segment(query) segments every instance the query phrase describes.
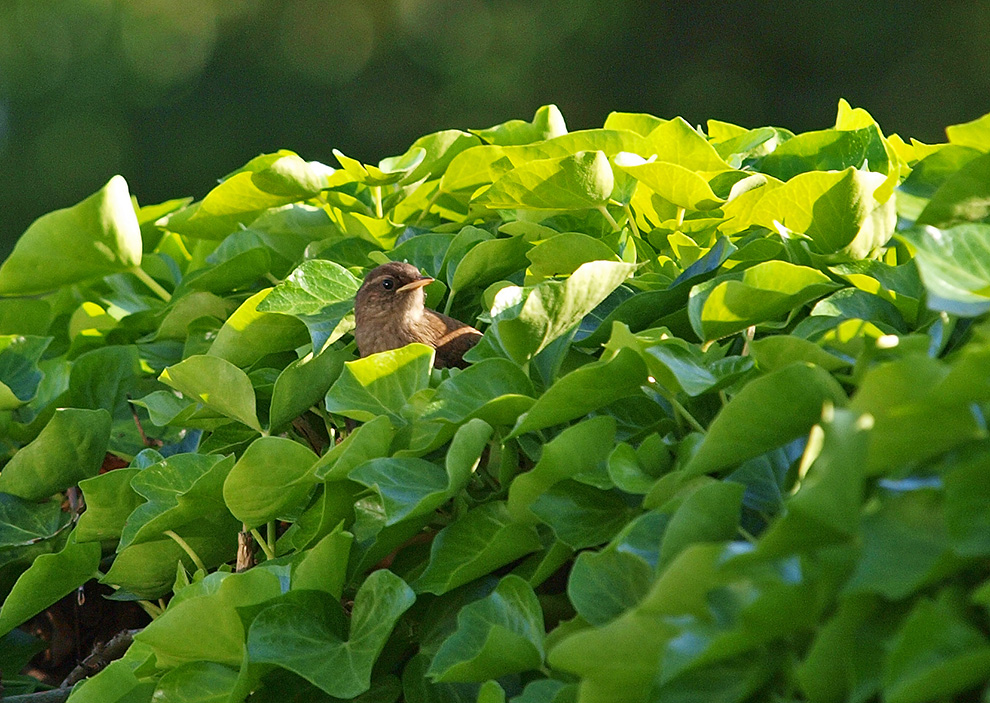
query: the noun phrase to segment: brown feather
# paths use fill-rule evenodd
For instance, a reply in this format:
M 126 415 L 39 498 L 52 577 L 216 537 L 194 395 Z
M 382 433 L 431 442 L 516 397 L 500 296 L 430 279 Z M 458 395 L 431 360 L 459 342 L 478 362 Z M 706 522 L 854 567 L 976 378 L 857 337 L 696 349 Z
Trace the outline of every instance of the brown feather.
M 428 344 L 436 349 L 434 364 L 436 368 L 456 367 L 463 368 L 467 365 L 462 356 L 479 341 L 482 335 L 477 329 L 441 313 L 426 308 L 423 287 L 434 279 L 422 275 L 414 266 L 406 263 L 390 262 L 374 269 L 367 275 L 355 298 L 355 337 L 361 357 L 375 353 L 401 347 L 413 342 Z

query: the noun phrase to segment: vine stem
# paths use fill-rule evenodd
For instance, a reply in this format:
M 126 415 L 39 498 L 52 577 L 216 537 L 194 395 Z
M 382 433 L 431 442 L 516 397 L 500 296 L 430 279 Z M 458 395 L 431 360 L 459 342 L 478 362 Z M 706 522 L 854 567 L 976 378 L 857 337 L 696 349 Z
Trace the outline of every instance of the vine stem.
M 609 223 L 613 230 L 614 231 L 618 231 L 619 229 L 618 223 L 616 221 L 608 211 L 605 204 L 600 204 L 597 208 L 603 215 Z
M 164 534 L 172 539 L 188 554 L 197 568 L 202 570 L 205 574 L 207 570 L 204 564 L 198 555 L 187 542 L 172 530 L 167 530 L 162 533 Z
M 148 274 L 139 266 L 135 266 L 129 270 L 160 298 L 167 303 L 171 301 L 171 294 Z
M 275 558 L 274 552 L 260 533 L 257 528 L 252 528 L 250 531 L 255 540 L 256 544 L 261 547 L 266 556 L 266 559 L 271 560 Z

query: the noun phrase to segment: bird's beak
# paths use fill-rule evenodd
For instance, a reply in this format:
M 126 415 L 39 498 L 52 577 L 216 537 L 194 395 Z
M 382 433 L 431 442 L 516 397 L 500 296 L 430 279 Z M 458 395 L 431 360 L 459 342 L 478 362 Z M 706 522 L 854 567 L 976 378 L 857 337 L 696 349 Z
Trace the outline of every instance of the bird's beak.
M 434 281 L 434 278 L 426 276 L 408 283 L 397 289 L 396 292 L 401 292 L 424 287 Z

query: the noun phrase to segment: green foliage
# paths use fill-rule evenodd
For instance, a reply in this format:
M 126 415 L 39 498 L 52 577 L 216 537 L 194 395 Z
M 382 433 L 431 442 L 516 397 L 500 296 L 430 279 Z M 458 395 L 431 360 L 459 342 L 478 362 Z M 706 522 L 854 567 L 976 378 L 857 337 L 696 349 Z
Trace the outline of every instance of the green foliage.
M 666 700 L 926 701 L 987 692 L 990 531 L 986 412 L 990 409 L 990 224 L 986 209 L 987 119 L 948 129 L 949 144 L 927 145 L 884 136 L 870 116 L 841 102 L 835 128 L 800 135 L 711 122 L 706 133 L 680 121 L 615 112 L 601 129 L 569 133 L 557 108 L 484 130 L 427 134 L 399 156 L 368 166 L 338 153 L 340 171 L 283 152 L 257 157 L 198 201 L 133 207 L 121 178 L 79 205 L 38 219 L 0 271 L 3 292 L 34 297 L 0 299 L 0 589 L 0 634 L 6 634 L 92 577 L 119 588 L 115 598 L 141 600 L 154 617 L 125 656 L 77 688 L 71 701 L 240 700 L 484 701 L 649 703 Z M 358 359 L 352 341 L 354 294 L 367 270 L 387 259 L 409 260 L 435 279 L 427 299 L 485 332 L 464 370 L 434 370 L 432 348 L 417 344 Z M 233 572 L 239 530 L 260 541 L 255 567 Z M 63 513 L 61 497 L 80 488 L 86 512 Z M 125 459 L 127 467 L 99 473 L 107 454 Z

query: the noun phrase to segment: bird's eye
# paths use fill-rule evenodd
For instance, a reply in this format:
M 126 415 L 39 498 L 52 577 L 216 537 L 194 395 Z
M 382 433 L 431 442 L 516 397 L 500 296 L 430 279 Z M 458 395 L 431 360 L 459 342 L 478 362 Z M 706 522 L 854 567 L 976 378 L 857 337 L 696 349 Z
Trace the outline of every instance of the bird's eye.
M 389 278 L 385 278 L 381 284 L 384 289 L 390 291 L 394 288 L 394 283 L 393 279 Z

